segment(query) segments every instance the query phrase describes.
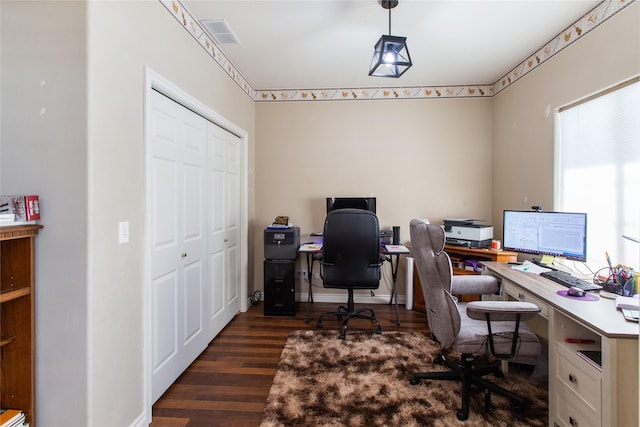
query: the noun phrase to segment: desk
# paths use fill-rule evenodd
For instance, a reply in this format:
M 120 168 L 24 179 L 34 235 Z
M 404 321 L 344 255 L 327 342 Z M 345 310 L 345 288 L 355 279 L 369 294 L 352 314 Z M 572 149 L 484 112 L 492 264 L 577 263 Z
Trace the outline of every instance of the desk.
M 567 289 L 541 276 L 511 269 L 508 264 L 496 262 L 482 262 L 490 273 L 501 279 L 503 298 L 533 302 L 541 308 L 540 315 L 546 320 L 549 345 L 549 426 L 571 427 L 576 426 L 637 426 L 639 421 L 638 408 L 638 344 L 639 324 L 625 320 L 620 311 L 616 310 L 614 300 L 601 298 L 597 301 L 583 301 L 559 296 L 556 291 Z M 594 350 L 602 352 L 601 370 L 594 367 L 579 356 L 576 350 Z M 589 344 L 565 343 L 567 337 L 593 341 Z
M 313 303 L 312 281 L 313 277 L 313 269 L 314 261 L 318 259 L 318 255 L 322 253 L 322 245 L 318 244 L 302 244 L 299 249 L 299 253 L 305 254 L 306 258 L 307 266 L 307 271 L 308 293 L 305 321 L 307 324 L 309 321 L 309 315 L 310 303 Z
M 409 249 L 402 245 L 387 245 L 381 247 L 381 253 L 385 258 L 385 260 L 390 262 L 392 275 L 392 290 L 389 304 L 392 304 L 395 299 L 396 321 L 397 325 L 400 325 L 396 283 L 400 256 L 409 254 Z M 310 303 L 313 303 L 312 281 L 313 275 L 313 265 L 318 256 L 322 251 L 322 246 L 318 244 L 306 244 L 300 246 L 298 253 L 305 254 L 307 263 L 307 271 L 308 293 L 306 313 L 305 318 L 305 322 L 309 322 L 309 315 Z
M 397 289 L 396 287 L 397 277 L 397 273 L 400 262 L 400 255 L 409 255 L 410 253 L 409 249 L 403 245 L 385 245 L 381 247 L 381 254 L 384 255 L 386 260 L 390 262 L 392 277 L 392 291 L 389 304 L 392 304 L 395 299 L 396 324 L 400 326 Z M 395 263 L 393 262 L 395 257 Z

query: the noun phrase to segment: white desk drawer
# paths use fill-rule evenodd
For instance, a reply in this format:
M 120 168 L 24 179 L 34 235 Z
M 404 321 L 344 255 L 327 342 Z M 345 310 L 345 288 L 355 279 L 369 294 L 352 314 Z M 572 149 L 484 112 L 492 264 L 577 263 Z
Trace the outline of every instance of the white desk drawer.
M 566 393 L 564 387 L 560 386 L 555 396 L 549 397 L 556 400 L 556 414 L 553 414 L 554 423 L 551 425 L 563 427 L 600 427 L 601 425 L 599 417 L 594 416 L 593 412 L 584 405 L 574 400 L 570 393 Z
M 548 304 L 544 302 L 538 298 L 516 286 L 508 280 L 502 280 L 502 291 L 518 301 L 529 302 L 537 305 L 541 310 L 540 315 L 548 320 L 549 310 Z
M 576 399 L 581 402 L 588 408 L 590 412 L 596 416 L 600 413 L 601 407 L 601 377 L 599 372 L 589 366 L 577 356 L 567 354 L 565 351 L 556 346 L 556 377 L 559 383 L 563 384 L 567 390 L 567 394 L 574 394 Z

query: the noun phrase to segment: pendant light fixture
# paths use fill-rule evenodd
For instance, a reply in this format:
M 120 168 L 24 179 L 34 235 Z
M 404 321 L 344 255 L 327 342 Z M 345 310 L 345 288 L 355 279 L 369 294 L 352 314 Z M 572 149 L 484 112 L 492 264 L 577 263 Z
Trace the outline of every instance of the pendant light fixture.
M 398 78 L 412 66 L 410 55 L 406 43 L 406 37 L 395 36 L 391 35 L 391 9 L 398 5 L 398 0 L 381 0 L 381 6 L 389 11 L 389 35 L 382 35 L 374 47 L 374 53 L 369 72 L 369 76 L 388 77 Z

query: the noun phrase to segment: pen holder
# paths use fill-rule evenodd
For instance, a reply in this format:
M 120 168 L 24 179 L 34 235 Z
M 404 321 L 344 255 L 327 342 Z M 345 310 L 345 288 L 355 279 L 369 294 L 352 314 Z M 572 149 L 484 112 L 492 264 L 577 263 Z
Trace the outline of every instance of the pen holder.
M 611 271 L 605 280 L 596 280 L 602 286 L 605 291 L 625 296 L 632 296 L 636 293 L 636 276 L 628 278 Z M 603 276 L 597 273 L 596 276 L 602 278 Z

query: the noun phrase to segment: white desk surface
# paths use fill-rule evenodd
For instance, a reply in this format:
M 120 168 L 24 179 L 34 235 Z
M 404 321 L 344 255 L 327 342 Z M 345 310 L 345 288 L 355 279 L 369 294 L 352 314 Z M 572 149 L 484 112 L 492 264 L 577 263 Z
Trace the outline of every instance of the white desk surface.
M 640 334 L 640 327 L 638 323 L 626 320 L 619 309 L 615 308 L 615 300 L 599 297 L 599 301 L 587 301 L 564 297 L 557 294 L 557 290 L 566 290 L 566 288 L 548 279 L 543 278 L 538 275 L 512 269 L 508 263 L 492 262 L 482 262 L 490 272 L 505 279 L 509 280 L 514 284 L 571 317 L 577 319 L 600 334 L 610 338 L 616 338 L 637 339 Z

